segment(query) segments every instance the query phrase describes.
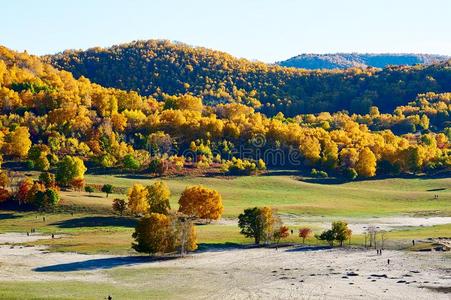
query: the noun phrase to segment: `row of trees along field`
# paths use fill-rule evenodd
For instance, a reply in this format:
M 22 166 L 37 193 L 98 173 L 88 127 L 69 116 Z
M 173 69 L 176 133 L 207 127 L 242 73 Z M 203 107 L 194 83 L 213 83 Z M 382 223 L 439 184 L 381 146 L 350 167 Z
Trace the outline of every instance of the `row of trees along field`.
M 350 114 L 344 111 L 333 113 L 303 114 L 287 117 L 280 112 L 270 117 L 237 100 L 213 105 L 203 104 L 209 99 L 188 94 L 170 95 L 162 94 L 161 99 L 93 84 L 85 77 L 75 78 L 68 71 L 59 71 L 37 57 L 0 47 L 0 144 L 3 160 L 23 160 L 29 168 L 42 171 L 55 170 L 60 162 L 68 157 L 80 159 L 89 168 L 113 168 L 129 171 L 154 173 L 160 175 L 173 172 L 183 172 L 188 168 L 201 172 L 214 170 L 225 174 L 246 175 L 261 172 L 268 166 L 308 168 L 314 176 L 332 175 L 351 179 L 372 177 L 378 174 L 390 174 L 432 172 L 448 169 L 451 163 L 449 118 L 451 93 L 427 93 L 419 95 L 410 102 L 398 107 L 391 113 L 382 113 L 373 105 L 367 114 Z M 450 73 L 449 68 L 434 66 L 417 68 L 421 71 L 437 68 L 445 78 Z M 416 71 L 408 69 L 400 73 L 410 78 Z M 291 73 L 302 72 L 283 69 L 282 73 Z M 328 82 L 327 73 L 321 82 Z M 80 183 L 66 180 L 65 184 Z

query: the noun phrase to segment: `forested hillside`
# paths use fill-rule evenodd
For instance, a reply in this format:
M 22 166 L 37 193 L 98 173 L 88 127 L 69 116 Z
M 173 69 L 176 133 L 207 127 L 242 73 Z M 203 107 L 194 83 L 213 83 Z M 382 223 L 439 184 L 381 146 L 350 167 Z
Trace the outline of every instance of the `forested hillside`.
M 448 60 L 450 57 L 442 55 L 418 54 L 370 54 L 348 53 L 336 53 L 334 54 L 302 54 L 277 63 L 282 66 L 289 67 L 293 67 L 307 69 L 344 69 L 354 67 L 364 68 L 369 67 L 383 68 L 392 65 L 405 65 L 409 66 L 419 64 L 430 64 Z
M 398 107 L 391 113 L 382 113 L 373 105 L 367 114 L 328 113 L 304 114 L 288 117 L 279 112 L 273 117 L 269 117 L 249 106 L 238 103 L 225 103 L 206 105 L 211 98 L 189 94 L 171 95 L 160 93 L 150 96 L 100 86 L 83 77 L 75 79 L 71 73 L 57 70 L 37 57 L 0 47 L 0 144 L 4 160 L 17 160 L 26 162 L 28 167 L 43 171 L 52 170 L 63 162 L 69 164 L 86 164 L 90 168 L 100 168 L 152 173 L 161 175 L 186 170 L 204 172 L 215 170 L 225 174 L 243 175 L 263 171 L 267 165 L 312 170 L 312 176 L 334 175 L 351 179 L 370 177 L 380 174 L 396 175 L 402 173 L 433 172 L 448 169 L 451 165 L 449 116 L 451 103 L 451 93 L 426 93 L 413 97 L 409 103 Z M 380 73 L 353 75 L 349 73 L 309 73 L 235 60 L 221 53 L 231 61 L 221 65 L 234 64 L 237 69 L 248 66 L 252 71 L 242 69 L 241 74 L 256 75 L 259 71 L 267 79 L 283 75 L 302 78 L 316 78 L 318 83 L 331 84 L 328 80 L 349 76 L 348 80 L 378 78 Z M 424 82 L 425 86 L 435 87 L 449 76 L 449 66 L 444 64 L 426 68 L 409 68 L 383 71 L 392 72 L 399 78 L 403 77 L 416 79 L 434 72 L 436 79 Z M 109 68 L 104 67 L 105 74 L 120 73 L 124 66 L 120 61 L 116 66 L 111 57 Z M 159 68 L 159 74 L 176 74 L 176 64 L 169 65 L 173 70 Z M 65 178 L 64 184 L 80 185 L 79 177 Z M 127 73 L 133 84 L 140 82 L 139 74 Z M 191 65 L 192 69 L 212 70 L 201 64 Z M 410 80 L 401 85 L 398 90 L 411 85 Z M 108 57 L 108 51 L 94 51 Z M 221 54 L 205 50 L 206 54 Z M 254 83 L 260 81 L 259 77 L 254 77 Z M 189 48 L 194 54 L 199 51 Z M 220 61 L 211 57 L 211 61 Z
M 417 94 L 429 92 L 451 92 L 451 62 L 444 62 L 428 66 L 400 67 L 390 67 L 382 70 L 353 68 L 343 71 L 309 71 L 237 59 L 225 53 L 202 48 L 194 48 L 183 44 L 166 41 L 151 40 L 149 41 L 138 41 L 109 48 L 95 48 L 84 51 L 67 51 L 53 56 L 49 56 L 45 59 L 58 68 L 72 72 L 76 78 L 84 76 L 97 83 L 105 86 L 134 91 L 161 100 L 164 94 L 180 94 L 189 93 L 202 98 L 205 104 L 238 103 L 249 105 L 270 116 L 282 111 L 287 117 L 303 113 L 335 112 L 345 110 L 353 113 L 368 113 L 372 105 L 377 106 L 381 112 L 390 112 L 400 105 L 404 105 L 413 100 Z

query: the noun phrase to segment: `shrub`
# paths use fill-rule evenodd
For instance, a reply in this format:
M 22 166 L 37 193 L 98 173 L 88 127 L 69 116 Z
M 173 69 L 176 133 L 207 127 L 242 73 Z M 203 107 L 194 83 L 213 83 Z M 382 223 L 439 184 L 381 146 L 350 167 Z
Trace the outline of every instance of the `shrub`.
M 94 192 L 94 188 L 90 186 L 85 186 L 85 192 L 88 192 L 90 194 Z
M 328 173 L 324 171 L 318 170 L 317 170 L 314 168 L 313 168 L 310 173 L 312 177 L 319 178 L 326 178 L 328 177 Z
M 118 213 L 122 216 L 127 207 L 127 202 L 123 199 L 115 198 L 112 203 L 112 207 L 113 211 Z
M 349 180 L 353 180 L 357 178 L 358 176 L 358 175 L 357 171 L 353 168 L 347 168 L 344 173 L 344 174 Z

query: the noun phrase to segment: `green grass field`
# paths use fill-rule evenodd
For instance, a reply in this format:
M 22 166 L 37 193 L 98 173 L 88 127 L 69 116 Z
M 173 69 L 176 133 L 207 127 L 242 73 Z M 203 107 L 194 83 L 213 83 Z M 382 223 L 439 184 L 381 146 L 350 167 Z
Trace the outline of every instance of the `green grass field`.
M 270 175 L 266 176 L 248 176 L 229 179 L 205 177 L 179 177 L 164 179 L 172 191 L 171 204 L 173 208 L 177 208 L 177 201 L 181 193 L 186 186 L 200 184 L 217 190 L 221 193 L 225 209 L 223 217 L 235 217 L 246 208 L 256 206 L 271 206 L 278 209 L 282 213 L 301 215 L 357 217 L 363 217 L 408 214 L 413 214 L 451 216 L 451 178 L 427 179 L 420 178 L 359 181 L 340 184 L 321 184 L 302 181 L 298 177 L 287 175 Z M 129 187 L 134 183 L 149 184 L 156 179 L 136 178 L 128 178 L 124 176 L 102 175 L 87 175 L 86 179 L 88 183 L 97 184 L 110 183 L 117 187 Z M 91 198 L 82 197 L 78 195 L 70 200 L 87 203 L 94 203 Z M 104 201 L 105 207 L 109 209 L 110 201 Z M 434 199 L 435 194 L 439 194 L 439 200 Z
M 270 175 L 268 176 L 240 177 L 228 179 L 197 177 L 180 177 L 165 179 L 172 192 L 171 203 L 173 209 L 177 209 L 177 201 L 180 194 L 186 186 L 199 184 L 216 189 L 221 193 L 225 209 L 224 218 L 235 218 L 245 208 L 256 206 L 272 206 L 284 215 L 312 227 L 317 233 L 321 230 L 308 222 L 309 218 L 316 216 L 333 219 L 362 218 L 368 217 L 406 215 L 451 216 L 451 178 L 427 179 L 418 178 L 406 179 L 390 179 L 352 182 L 341 184 L 325 184 L 311 183 L 289 175 Z M 47 214 L 45 223 L 41 214 L 32 212 L 16 212 L 6 211 L 0 212 L 0 232 L 27 232 L 33 228 L 45 234 L 63 234 L 64 238 L 44 240 L 31 243 L 49 245 L 52 251 L 73 251 L 83 253 L 106 253 L 123 254 L 130 253 L 131 238 L 136 218 L 114 216 L 111 211 L 111 200 L 126 195 L 112 194 L 107 199 L 104 193 L 62 192 L 62 201 L 58 213 Z M 252 239 L 247 239 L 240 235 L 237 225 L 226 223 L 222 225 L 216 224 L 197 226 L 198 240 L 202 247 L 206 245 L 233 243 L 252 243 Z M 408 240 L 449 235 L 450 225 L 410 228 L 400 231 L 387 233 L 387 238 L 394 240 Z M 88 184 L 112 184 L 116 187 L 128 188 L 134 183 L 149 184 L 156 179 L 115 176 L 87 175 L 86 180 Z M 287 242 L 300 242 L 296 234 L 297 228 L 293 227 L 295 234 L 287 238 Z M 363 244 L 363 236 L 354 235 L 353 244 Z M 308 243 L 318 243 L 313 237 Z M 439 200 L 433 198 L 435 194 L 439 194 Z
M 79 300 L 106 299 L 107 295 L 113 295 L 117 299 L 169 299 L 176 292 L 169 289 L 163 290 L 162 288 L 154 289 L 149 288 L 144 284 L 137 289 L 129 288 L 126 286 L 109 283 L 94 283 L 75 281 L 62 281 L 60 282 L 0 282 L 0 299 L 17 300 L 28 299 L 39 300 L 43 299 L 50 300 L 64 300 L 75 299 Z

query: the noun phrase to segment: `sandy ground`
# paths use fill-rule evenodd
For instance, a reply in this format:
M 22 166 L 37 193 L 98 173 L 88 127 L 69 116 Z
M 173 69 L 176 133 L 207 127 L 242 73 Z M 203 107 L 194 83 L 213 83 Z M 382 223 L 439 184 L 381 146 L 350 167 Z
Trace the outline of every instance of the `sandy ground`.
M 0 249 L 0 281 L 46 281 L 73 280 L 115 283 L 110 273 L 121 268 L 135 272 L 141 283 L 169 289 L 168 284 L 196 291 L 194 295 L 180 295 L 180 298 L 193 297 L 204 299 L 451 299 L 451 258 L 440 252 L 418 253 L 385 250 L 382 256 L 377 256 L 374 250 L 309 248 L 298 247 L 274 249 L 263 248 L 245 249 L 219 249 L 193 254 L 181 259 L 158 261 L 151 261 L 147 258 L 113 256 L 109 255 L 88 255 L 72 253 L 53 253 L 45 251 L 45 248 L 2 245 Z M 142 278 L 140 273 L 153 268 L 167 270 L 167 276 L 164 272 Z M 448 294 L 433 289 L 448 287 Z M 9 243 L 15 234 L 8 234 Z M 0 235 L 2 241 L 8 240 L 4 235 Z M 23 238 L 19 233 L 16 238 Z
M 43 235 L 38 233 L 28 234 L 30 235 L 19 233 L 3 233 L 5 234 L 0 234 L 0 245 L 7 244 L 15 244 L 31 242 L 39 240 L 47 239 L 51 239 L 51 235 Z M 62 236 L 60 235 L 56 236 L 55 234 L 54 238 L 59 238 Z

